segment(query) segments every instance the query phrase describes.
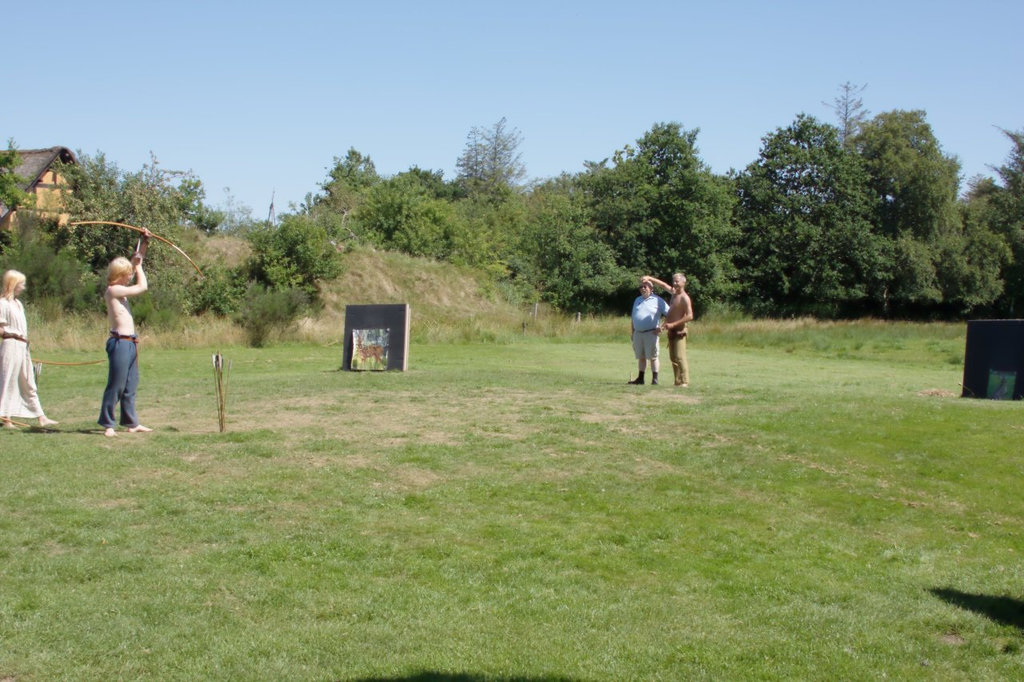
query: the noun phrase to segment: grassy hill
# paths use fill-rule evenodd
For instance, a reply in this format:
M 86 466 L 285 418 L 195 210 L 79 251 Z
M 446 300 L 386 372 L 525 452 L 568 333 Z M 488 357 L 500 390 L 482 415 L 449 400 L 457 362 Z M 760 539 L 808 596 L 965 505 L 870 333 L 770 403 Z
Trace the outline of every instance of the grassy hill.
M 360 248 L 342 254 L 343 273 L 338 279 L 325 283 L 322 292 L 324 308 L 315 319 L 304 320 L 301 328 L 306 332 L 314 330 L 325 333 L 343 328 L 345 306 L 359 304 L 383 304 L 408 303 L 412 310 L 414 338 L 418 340 L 447 341 L 482 337 L 493 339 L 521 328 L 527 317 L 522 308 L 509 302 L 489 279 L 480 271 L 402 254 Z
M 323 307 L 273 340 L 323 343 L 340 342 L 344 327 L 345 306 L 355 304 L 379 304 L 408 303 L 412 310 L 412 335 L 416 341 L 456 341 L 508 339 L 523 333 L 524 325 L 536 331 L 539 323 L 525 307 L 511 304 L 494 283 L 482 272 L 432 260 L 365 248 L 357 248 L 341 254 L 343 272 L 339 278 L 324 283 L 321 294 Z M 42 351 L 55 349 L 93 351 L 101 341 L 105 330 L 103 314 L 53 316 L 34 304 L 30 296 L 25 299 L 34 349 Z M 244 345 L 244 331 L 228 319 L 205 316 L 183 319 L 173 328 L 140 327 L 147 346 L 159 348 Z M 232 268 L 244 262 L 249 250 L 246 241 L 230 236 L 215 236 L 191 248 L 204 268 L 215 263 Z M 564 320 L 542 306 L 547 326 Z M 159 275 L 150 278 L 150 286 L 154 290 L 160 286 Z
M 409 303 L 412 311 L 412 341 L 416 343 L 509 343 L 541 338 L 573 343 L 580 340 L 626 342 L 629 326 L 626 309 L 617 315 L 577 319 L 542 305 L 515 301 L 486 272 L 441 262 L 362 247 L 341 253 L 342 275 L 322 285 L 322 308 L 272 340 L 332 345 L 342 341 L 346 305 Z M 962 362 L 964 325 L 960 323 L 906 323 L 875 320 L 823 321 L 807 318 L 767 320 L 706 313 L 697 299 L 698 320 L 691 326 L 691 344 L 759 349 L 806 350 L 827 356 L 895 359 L 936 356 L 955 365 Z M 73 351 L 94 354 L 101 347 L 106 329 L 102 314 L 50 316 L 28 296 L 26 300 L 34 352 Z M 226 347 L 245 344 L 244 331 L 229 319 L 207 316 L 200 318 L 182 318 L 174 328 L 159 328 L 143 325 L 141 330 L 147 348 Z M 204 267 L 214 263 L 230 267 L 243 263 L 248 253 L 248 243 L 236 237 L 219 235 L 188 246 Z M 159 275 L 150 284 L 155 288 L 160 286 Z

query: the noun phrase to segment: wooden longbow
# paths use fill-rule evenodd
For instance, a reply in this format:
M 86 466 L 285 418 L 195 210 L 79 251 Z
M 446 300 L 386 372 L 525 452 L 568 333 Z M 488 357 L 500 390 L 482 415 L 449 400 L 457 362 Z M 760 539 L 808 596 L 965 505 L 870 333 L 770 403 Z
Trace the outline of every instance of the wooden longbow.
M 43 426 L 21 422 L 13 419 L 7 419 L 11 424 L 18 427 L 23 427 L 33 429 L 37 428 L 44 431 L 49 432 L 58 432 L 50 426 Z
M 42 360 L 32 359 L 32 364 L 38 363 L 43 365 L 62 366 L 81 366 L 99 364 L 106 362 L 106 360 L 83 361 L 79 362 L 62 362 Z
M 145 233 L 146 229 L 128 224 L 110 221 L 87 220 L 83 221 L 68 222 L 68 226 L 87 225 L 104 225 L 121 227 L 141 233 Z M 202 278 L 204 276 L 201 270 L 191 258 L 179 247 L 168 239 L 150 231 L 150 236 L 169 245 L 183 256 L 193 267 Z

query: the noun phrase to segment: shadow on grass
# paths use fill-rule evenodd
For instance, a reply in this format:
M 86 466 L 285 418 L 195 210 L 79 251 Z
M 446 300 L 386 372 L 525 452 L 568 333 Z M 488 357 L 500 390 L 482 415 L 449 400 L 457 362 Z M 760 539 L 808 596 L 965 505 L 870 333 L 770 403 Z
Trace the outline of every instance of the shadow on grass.
M 352 682 L 581 682 L 572 678 L 562 677 L 497 677 L 473 674 L 455 674 L 432 672 L 427 671 L 403 676 L 391 677 L 380 677 L 360 678 Z
M 931 588 L 931 593 L 949 603 L 985 616 L 997 622 L 1015 627 L 1024 632 L 1024 601 L 1010 597 L 972 594 L 949 588 Z

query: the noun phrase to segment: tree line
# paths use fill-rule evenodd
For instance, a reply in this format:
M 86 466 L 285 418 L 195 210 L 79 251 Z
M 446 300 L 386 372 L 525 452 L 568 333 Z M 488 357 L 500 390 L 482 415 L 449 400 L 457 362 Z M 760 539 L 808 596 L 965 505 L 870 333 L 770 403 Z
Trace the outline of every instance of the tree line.
M 459 175 L 447 183 L 440 173 L 414 168 L 391 177 L 378 176 L 369 157 L 353 149 L 336 162 L 322 188 L 287 218 L 320 225 L 332 238 L 487 268 L 527 300 L 543 300 L 565 311 L 617 311 L 634 293 L 638 274 L 684 272 L 700 307 L 729 307 L 756 315 L 870 316 L 916 318 L 959 318 L 971 315 L 1020 316 L 1024 308 L 1024 133 L 1004 130 L 1010 149 L 1006 162 L 995 169 L 998 178 L 974 177 L 962 194 L 959 160 L 943 151 L 922 111 L 890 111 L 868 119 L 848 83 L 836 104 L 839 126 L 802 114 L 764 137 L 758 158 L 742 170 L 716 175 L 699 156 L 698 130 L 687 130 L 677 123 L 659 123 L 605 160 L 585 163 L 582 171 L 523 186 L 525 174 L 518 153 L 519 133 L 502 120 L 489 129 L 472 131 L 457 165 Z
M 151 316 L 162 310 L 244 316 L 269 317 L 266 308 L 315 305 L 320 284 L 340 274 L 339 251 L 369 246 L 483 269 L 512 298 L 525 302 L 543 301 L 566 312 L 622 312 L 634 296 L 638 275 L 683 272 L 699 309 L 731 309 L 758 316 L 807 315 L 830 318 L 865 316 L 935 319 L 1024 316 L 1024 132 L 1004 130 L 1010 151 L 993 176 L 972 178 L 962 192 L 959 160 L 943 151 L 922 111 L 889 111 L 868 118 L 855 87 L 845 83 L 834 103 L 838 126 L 805 114 L 764 136 L 758 157 L 741 170 L 716 175 L 699 156 L 698 133 L 673 122 L 658 124 L 604 160 L 585 162 L 580 172 L 528 183 L 519 151 L 522 135 L 504 119 L 487 128 L 473 128 L 457 161 L 455 178 L 414 166 L 392 176 L 379 175 L 370 156 L 354 149 L 335 159 L 320 187 L 273 223 L 208 207 L 199 178 L 162 169 L 155 159 L 138 173 L 123 173 L 99 154 L 62 169 L 72 184 L 67 209 L 76 218 L 137 223 L 184 240 L 227 230 L 248 238 L 253 253 L 244 265 L 231 268 L 213 264 L 199 283 L 187 283 L 188 273 L 168 259 L 150 266 L 178 272 L 181 285 L 154 289 Z M 110 256 L 123 253 L 131 237 L 71 230 L 42 219 L 32 232 L 0 236 L 0 259 L 24 261 L 28 251 L 40 265 L 33 282 L 72 310 Z M 12 169 L 13 142 L 0 165 Z

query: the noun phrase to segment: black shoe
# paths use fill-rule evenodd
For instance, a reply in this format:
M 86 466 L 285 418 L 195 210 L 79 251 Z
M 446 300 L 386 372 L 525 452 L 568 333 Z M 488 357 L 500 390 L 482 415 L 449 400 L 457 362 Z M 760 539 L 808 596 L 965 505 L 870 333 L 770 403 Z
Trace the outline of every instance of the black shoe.
M 656 385 L 658 384 L 658 380 L 655 378 L 654 380 L 653 378 L 651 383 L 652 385 Z
M 643 378 L 642 377 L 638 377 L 637 379 L 627 382 L 628 384 L 635 385 L 642 385 L 645 383 Z

